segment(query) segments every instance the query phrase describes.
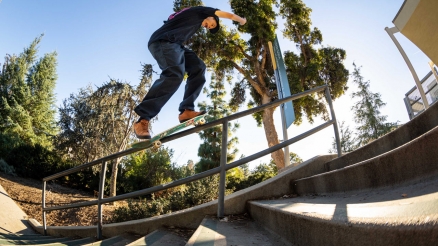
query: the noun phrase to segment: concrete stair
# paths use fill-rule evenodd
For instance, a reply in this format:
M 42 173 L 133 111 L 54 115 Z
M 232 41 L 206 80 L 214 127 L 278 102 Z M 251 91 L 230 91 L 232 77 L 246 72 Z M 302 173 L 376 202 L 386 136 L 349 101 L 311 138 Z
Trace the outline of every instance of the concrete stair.
M 253 245 L 276 246 L 284 246 L 289 245 L 280 237 L 267 231 L 262 227 L 250 219 L 240 216 L 236 219 L 232 217 L 225 217 L 224 219 L 220 220 L 214 217 L 207 216 L 209 217 L 204 218 L 201 224 L 187 243 L 186 246 L 207 246 L 212 245 L 216 246 L 239 245 Z
M 368 245 L 372 246 L 383 245 L 438 245 L 438 148 L 437 105 L 434 105 L 431 111 L 427 112 L 395 131 L 355 151 L 325 163 L 322 173 L 296 179 L 290 182 L 292 193 L 285 199 L 250 201 L 248 207 L 251 217 L 266 228 L 276 233 L 293 245 Z
M 254 201 L 249 202 L 249 209 L 252 218 L 278 234 L 294 245 L 407 245 L 438 245 L 438 179 L 436 178 L 415 183 L 391 187 L 369 190 L 362 190 L 338 193 L 328 193 L 324 195 L 307 195 L 291 198 L 274 200 Z
M 126 245 L 138 239 L 138 236 L 134 236 L 126 234 L 114 237 L 99 241 L 94 238 L 90 237 L 86 238 L 73 238 L 61 237 L 63 238 L 48 236 L 44 236 L 40 234 L 0 234 L 0 245 L 35 245 L 58 246 L 69 246 L 82 245 L 80 246 L 96 245 L 109 246 Z
M 146 245 L 151 246 L 182 246 L 186 245 L 186 240 L 180 236 L 176 235 L 176 234 L 164 229 L 160 229 L 154 231 L 143 237 L 127 245 L 132 246 Z
M 397 148 L 370 159 L 341 168 L 321 174 L 297 180 L 293 184 L 295 193 L 300 195 L 311 194 L 320 194 L 379 188 L 389 186 L 394 186 L 408 182 L 412 182 L 430 177 L 438 177 L 438 126 L 423 135 Z

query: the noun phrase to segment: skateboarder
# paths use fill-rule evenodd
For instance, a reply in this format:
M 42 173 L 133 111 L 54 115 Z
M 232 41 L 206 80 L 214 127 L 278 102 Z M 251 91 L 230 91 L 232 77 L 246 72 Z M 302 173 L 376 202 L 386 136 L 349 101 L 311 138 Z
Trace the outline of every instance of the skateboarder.
M 134 132 L 137 138 L 142 139 L 150 139 L 149 126 L 149 121 L 159 113 L 161 109 L 176 91 L 183 80 L 185 72 L 188 74 L 183 101 L 180 103 L 179 108 L 180 113 L 178 118 L 180 122 L 184 122 L 199 115 L 205 114 L 205 111 L 201 112 L 194 111 L 194 102 L 200 93 L 205 82 L 205 75 L 206 65 L 194 52 L 183 46 L 183 43 L 190 39 L 198 30 L 202 26 L 208 29 L 213 34 L 220 30 L 219 17 L 233 20 L 238 22 L 242 25 L 246 24 L 246 19 L 232 13 L 225 12 L 211 7 L 198 6 L 186 8 L 169 16 L 168 20 L 157 30 L 152 35 L 148 43 L 148 48 L 154 58 L 162 71 L 160 78 L 156 80 L 141 103 L 135 108 L 135 112 L 140 116 L 139 120 L 134 124 Z

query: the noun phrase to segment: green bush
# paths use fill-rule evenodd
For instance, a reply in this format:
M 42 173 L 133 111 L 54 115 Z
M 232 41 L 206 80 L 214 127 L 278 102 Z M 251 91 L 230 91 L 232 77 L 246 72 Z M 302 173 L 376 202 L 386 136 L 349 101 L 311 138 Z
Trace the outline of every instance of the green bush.
M 21 145 L 11 150 L 11 151 L 6 160 L 8 164 L 14 167 L 18 175 L 24 177 L 36 179 L 41 179 L 59 171 L 62 169 L 63 161 L 56 152 L 49 150 L 42 146 L 38 144 L 34 145 Z
M 121 188 L 120 192 L 127 193 L 151 187 L 171 181 L 170 177 L 172 172 L 172 164 L 171 159 L 174 151 L 168 148 L 161 147 L 156 152 L 149 150 L 135 153 L 128 156 L 122 160 L 121 164 L 124 168 L 120 176 L 120 182 L 118 183 Z
M 245 181 L 246 182 L 242 182 L 242 189 L 252 186 L 271 178 L 277 175 L 278 171 L 276 165 L 272 161 L 268 164 L 263 163 L 259 165 L 253 170 L 252 170 L 250 174 Z
M 219 179 L 219 175 L 215 175 L 195 181 L 151 195 L 150 199 L 129 200 L 127 206 L 117 208 L 114 212 L 110 222 L 120 222 L 146 218 L 165 214 L 203 204 L 211 201 L 217 199 L 218 195 Z M 235 190 L 243 189 L 261 182 L 277 175 L 277 169 L 275 164 L 272 162 L 268 164 L 260 164 L 253 170 L 247 174 L 245 170 L 237 168 L 227 171 L 227 187 L 226 194 L 230 194 Z M 195 174 L 194 170 L 187 167 L 181 167 L 174 170 L 175 179 L 179 179 L 190 176 Z
M 14 167 L 13 167 L 9 165 L 2 159 L 0 159 L 0 172 L 4 173 L 8 175 L 16 176 L 15 170 Z
M 217 199 L 219 178 L 215 175 L 210 177 L 188 183 L 188 184 L 177 187 L 160 196 L 152 194 L 151 199 L 142 199 L 135 201 L 130 199 L 127 206 L 117 208 L 114 212 L 111 221 L 114 222 L 120 222 L 145 218 L 156 216 L 177 211 L 208 202 Z

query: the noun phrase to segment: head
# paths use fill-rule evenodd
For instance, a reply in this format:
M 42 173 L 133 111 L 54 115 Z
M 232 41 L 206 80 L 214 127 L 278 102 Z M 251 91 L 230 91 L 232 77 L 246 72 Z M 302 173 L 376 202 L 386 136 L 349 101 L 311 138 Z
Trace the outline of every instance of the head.
M 216 16 L 212 17 L 209 17 L 203 20 L 205 21 L 202 22 L 202 26 L 210 30 L 211 33 L 214 34 L 218 31 L 220 27 L 219 22 L 219 18 Z

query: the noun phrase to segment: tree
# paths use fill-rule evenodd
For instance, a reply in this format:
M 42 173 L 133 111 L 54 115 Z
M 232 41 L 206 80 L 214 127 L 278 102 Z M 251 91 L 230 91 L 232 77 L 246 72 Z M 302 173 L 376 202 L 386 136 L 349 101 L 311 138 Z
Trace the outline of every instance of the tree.
M 259 183 L 276 176 L 278 172 L 278 169 L 272 159 L 269 164 L 263 163 L 262 163 L 255 167 L 255 169 L 251 171 L 250 175 L 249 175 L 245 181 L 243 186 L 240 188 L 243 189 L 252 186 Z
M 161 147 L 156 151 L 151 151 L 150 149 L 129 155 L 127 159 L 123 161 L 124 170 L 123 175 L 123 182 L 121 185 L 126 193 L 135 191 L 159 185 L 171 181 L 171 174 L 173 166 L 171 160 L 173 156 L 173 150 L 168 148 Z
M 57 78 L 56 70 L 57 62 L 57 56 L 56 52 L 45 54 L 42 58 L 37 59 L 38 47 L 43 35 L 37 38 L 19 55 L 6 55 L 4 63 L 0 72 L 0 128 L 2 137 L 2 148 L 10 149 L 21 144 L 26 144 L 30 145 L 39 144 L 44 147 L 49 149 L 53 147 L 52 138 L 57 132 L 55 116 L 55 96 L 54 91 Z
M 298 155 L 298 154 L 291 152 L 289 153 L 290 157 L 290 165 L 297 165 L 303 162 L 303 161 Z
M 357 139 L 354 135 L 354 133 L 350 130 L 349 126 L 345 126 L 345 121 L 342 121 L 339 126 L 340 132 L 340 139 L 341 151 L 342 153 L 346 153 L 350 152 L 354 150 L 358 147 L 357 140 Z M 333 148 L 329 150 L 329 153 L 337 153 L 337 147 L 336 140 L 337 139 L 333 138 L 332 147 Z
M 61 133 L 59 136 L 59 148 L 75 160 L 76 164 L 82 164 L 107 155 L 124 150 L 133 137 L 132 126 L 136 117 L 134 109 L 142 99 L 146 93 L 147 88 L 150 86 L 152 74 L 152 67 L 148 64 L 143 64 L 142 75 L 139 85 L 135 88 L 126 83 L 121 82 L 113 79 L 98 88 L 94 91 L 91 86 L 80 90 L 77 95 L 71 95 L 69 99 L 63 101 L 63 105 L 60 109 L 60 117 L 59 124 L 61 128 Z M 116 191 L 117 173 L 120 157 L 113 162 L 110 186 L 110 195 L 115 197 Z
M 392 122 L 385 122 L 388 116 L 381 115 L 380 108 L 386 105 L 381 99 L 380 93 L 372 93 L 370 90 L 370 81 L 364 81 L 364 79 L 360 73 L 360 67 L 358 68 L 353 62 L 354 69 L 353 76 L 354 80 L 353 81 L 358 87 L 358 91 L 351 94 L 351 98 L 360 100 L 350 108 L 353 110 L 354 120 L 359 125 L 357 128 L 358 147 L 365 145 L 374 140 L 388 133 L 397 127 L 398 122 L 390 123 Z
M 279 3 L 280 10 L 277 14 L 274 7 L 278 6 L 276 0 L 231 0 L 230 3 L 234 13 L 247 18 L 247 24 L 236 29 L 229 29 L 222 25 L 221 30 L 214 35 L 209 35 L 207 31 L 202 29 L 193 37 L 187 45 L 198 54 L 215 73 L 218 80 L 222 80 L 225 76 L 230 75 L 237 71 L 243 78 L 235 82 L 231 94 L 232 98 L 230 103 L 235 111 L 245 103 L 247 93 L 252 97 L 247 106 L 252 107 L 272 102 L 278 98 L 269 51 L 268 42 L 274 40 L 277 27 L 276 17 L 280 16 L 287 20 L 284 35 L 296 43 L 300 55 L 296 55 L 291 52 L 286 52 L 285 61 L 292 93 L 298 93 L 326 83 L 330 85 L 332 96 L 334 100 L 345 92 L 348 73 L 342 63 L 345 58 L 345 50 L 333 48 L 322 48 L 318 51 L 312 47 L 322 42 L 322 36 L 319 30 L 310 31 L 310 9 L 305 6 L 301 0 L 284 0 Z M 324 95 L 322 93 L 315 97 L 307 97 L 293 104 L 296 114 L 295 124 L 300 124 L 304 113 L 312 123 L 314 116 L 319 115 L 327 119 L 326 106 L 317 100 Z M 269 148 L 279 143 L 278 135 L 276 131 L 273 118 L 275 108 L 271 108 L 253 115 L 259 126 L 263 125 Z M 175 0 L 174 5 L 174 12 L 188 6 L 202 5 L 202 1 L 190 0 Z M 283 150 L 279 150 L 270 155 L 279 169 L 285 167 Z M 238 31 L 249 35 L 247 40 L 240 36 Z
M 234 160 L 235 156 L 238 151 L 235 146 L 238 142 L 237 137 L 231 137 L 232 132 L 235 132 L 239 126 L 237 123 L 232 124 L 229 121 L 228 126 L 228 133 L 223 133 L 222 125 L 218 125 L 200 132 L 199 135 L 204 142 L 199 146 L 198 155 L 201 159 L 196 165 L 196 171 L 199 172 L 205 171 L 215 167 L 218 167 L 220 163 L 222 144 L 222 134 L 228 134 L 227 150 L 227 163 Z M 229 106 L 223 98 L 226 94 L 223 83 L 215 78 L 213 74 L 210 84 L 210 91 L 206 88 L 204 88 L 204 92 L 211 100 L 210 104 L 204 101 L 204 102 L 198 104 L 201 110 L 207 111 L 206 120 L 209 121 L 220 119 L 231 114 L 231 110 Z

